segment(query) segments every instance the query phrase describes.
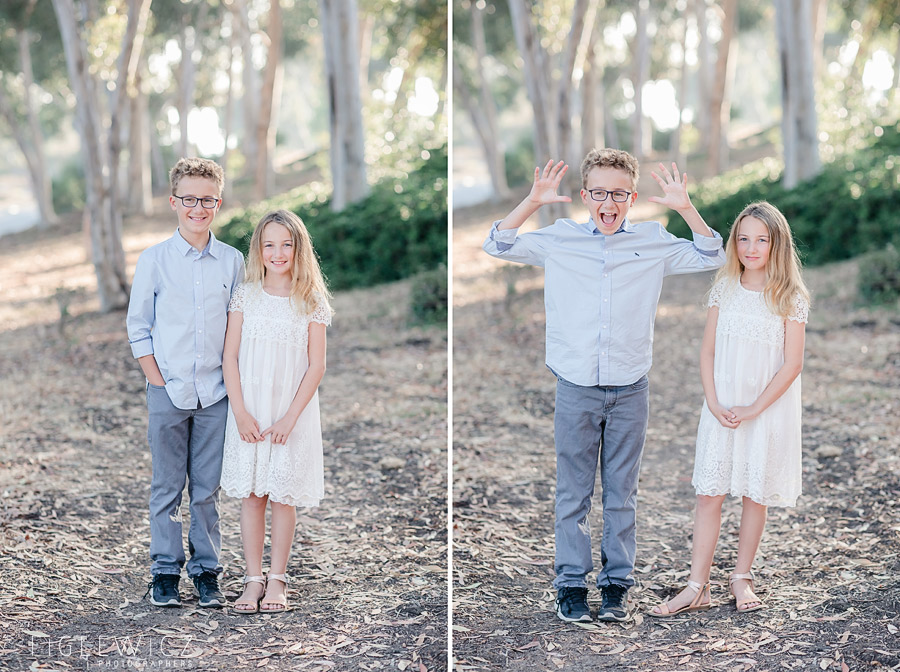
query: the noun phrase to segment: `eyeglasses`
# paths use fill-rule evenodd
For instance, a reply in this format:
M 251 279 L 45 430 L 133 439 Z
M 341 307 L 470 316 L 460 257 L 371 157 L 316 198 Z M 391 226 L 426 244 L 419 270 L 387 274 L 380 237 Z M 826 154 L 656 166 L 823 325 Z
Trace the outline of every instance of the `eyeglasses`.
M 179 199 L 184 207 L 189 208 L 195 207 L 199 202 L 203 208 L 212 209 L 216 207 L 222 200 L 210 197 L 200 198 L 192 196 L 182 197 L 175 195 L 172 197 Z
M 587 190 L 593 200 L 601 202 L 606 200 L 608 196 L 611 196 L 614 202 L 626 202 L 633 192 L 621 191 L 623 190 L 610 191 L 599 189 L 592 190 Z

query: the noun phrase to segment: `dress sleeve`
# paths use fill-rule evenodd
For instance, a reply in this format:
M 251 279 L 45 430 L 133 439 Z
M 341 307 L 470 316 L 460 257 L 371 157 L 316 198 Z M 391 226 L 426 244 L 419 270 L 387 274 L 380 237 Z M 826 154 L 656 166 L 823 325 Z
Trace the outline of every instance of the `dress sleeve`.
M 709 293 L 708 307 L 714 307 L 712 306 L 720 307 L 723 296 L 725 284 L 724 279 L 715 283 Z
M 235 289 L 231 297 L 228 308 L 229 312 L 243 312 L 244 308 L 245 292 L 246 284 L 241 282 Z
M 327 300 L 318 295 L 315 297 L 316 301 L 316 307 L 310 315 L 308 319 L 312 322 L 317 322 L 329 326 L 331 325 L 332 313 L 333 312 Z
M 794 305 L 788 317 L 788 319 L 798 322 L 808 323 L 809 311 L 809 302 L 802 296 L 799 293 L 795 298 Z

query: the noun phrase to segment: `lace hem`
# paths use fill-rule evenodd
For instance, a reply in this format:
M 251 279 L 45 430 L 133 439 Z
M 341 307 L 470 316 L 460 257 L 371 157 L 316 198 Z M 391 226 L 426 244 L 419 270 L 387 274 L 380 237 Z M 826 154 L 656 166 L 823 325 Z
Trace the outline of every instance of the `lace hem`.
M 729 495 L 742 498 L 747 497 L 756 503 L 764 506 L 790 508 L 796 507 L 797 500 L 802 493 L 792 497 L 780 494 L 773 494 L 766 497 L 761 496 L 757 493 L 751 493 L 748 488 L 730 488 L 723 490 L 715 488 L 699 488 L 692 482 L 697 496 L 716 496 Z
M 260 493 L 251 491 L 253 489 L 240 490 L 236 490 L 229 488 L 223 486 L 222 490 L 228 496 L 233 498 L 244 499 L 252 495 L 259 497 L 268 497 L 270 501 L 289 506 L 304 508 L 314 508 L 320 505 L 321 498 L 308 495 L 284 495 L 274 494 L 268 491 Z

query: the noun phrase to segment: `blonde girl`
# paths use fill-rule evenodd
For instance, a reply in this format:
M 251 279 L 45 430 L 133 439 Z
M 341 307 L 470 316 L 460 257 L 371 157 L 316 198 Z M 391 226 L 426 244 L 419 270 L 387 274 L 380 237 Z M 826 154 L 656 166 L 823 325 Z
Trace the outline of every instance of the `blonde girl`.
M 805 333 L 810 297 L 801 277 L 800 264 L 788 224 L 782 212 L 767 202 L 749 204 L 736 218 L 726 246 L 726 264 L 719 272 L 710 293 L 708 315 L 701 351 L 701 377 L 705 398 L 698 430 L 693 484 L 697 494 L 690 579 L 680 594 L 648 611 L 650 616 L 662 618 L 685 612 L 707 610 L 711 605 L 709 577 L 715 548 L 719 536 L 722 504 L 727 494 L 743 498 L 736 566 L 728 583 L 740 614 L 765 607 L 754 591 L 752 565 L 764 529 L 768 506 L 793 506 L 801 492 L 801 424 L 800 375 L 803 365 Z
M 247 281 L 237 287 L 230 302 L 222 368 L 229 399 L 221 484 L 227 495 L 241 498 L 241 531 L 246 570 L 243 595 L 234 603 L 234 611 L 244 614 L 286 611 L 287 567 L 296 522 L 295 506 L 316 507 L 324 493 L 321 430 L 317 390 L 326 368 L 326 328 L 331 322 L 329 295 L 308 231 L 298 216 L 282 209 L 265 215 L 254 230 L 248 255 Z M 272 504 L 270 570 L 266 578 L 262 571 L 266 504 Z

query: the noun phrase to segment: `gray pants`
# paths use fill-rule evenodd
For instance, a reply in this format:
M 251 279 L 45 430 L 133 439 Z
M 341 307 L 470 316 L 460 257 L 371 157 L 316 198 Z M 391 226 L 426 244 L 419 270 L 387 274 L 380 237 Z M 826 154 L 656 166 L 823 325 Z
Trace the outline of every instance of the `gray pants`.
M 554 421 L 557 462 L 555 587 L 586 587 L 586 575 L 593 570 L 589 515 L 599 458 L 601 479 L 603 526 L 601 544 L 601 568 L 597 578 L 598 587 L 614 584 L 630 587 L 634 584 L 633 573 L 636 551 L 636 502 L 639 472 L 649 413 L 649 381 L 645 376 L 632 385 L 582 387 L 558 378 Z
M 164 387 L 149 385 L 147 392 L 149 419 L 148 438 L 152 459 L 152 479 L 149 505 L 151 538 L 150 549 L 152 574 L 179 574 L 186 561 L 182 538 L 182 493 L 187 480 L 188 485 L 190 516 L 188 538 L 190 558 L 187 564 L 188 576 L 195 577 L 206 571 L 221 573 L 219 561 L 221 542 L 219 523 L 218 499 L 228 402 L 226 398 L 206 408 L 183 410 L 173 405 Z

